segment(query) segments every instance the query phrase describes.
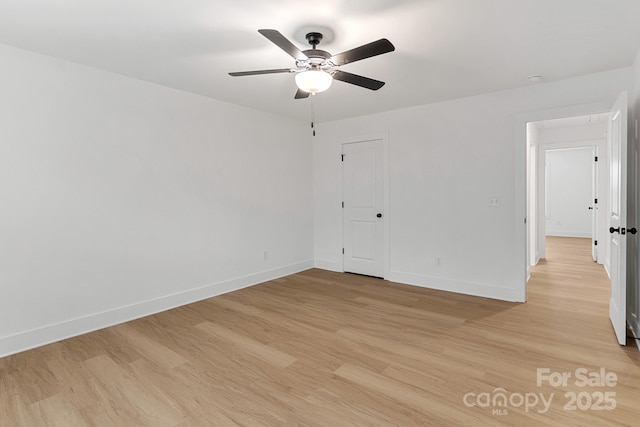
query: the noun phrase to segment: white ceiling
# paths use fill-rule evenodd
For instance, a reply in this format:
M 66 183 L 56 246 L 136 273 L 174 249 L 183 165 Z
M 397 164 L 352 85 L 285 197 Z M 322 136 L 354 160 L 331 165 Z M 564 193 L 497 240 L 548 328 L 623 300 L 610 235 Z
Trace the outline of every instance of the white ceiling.
M 533 84 L 526 77 L 537 73 L 547 82 L 631 65 L 640 47 L 640 0 L 324 0 L 320 1 L 266 0 L 0 0 L 0 42 L 217 99 L 306 120 L 310 118 L 313 105 L 317 121 L 332 120 Z M 375 92 L 336 81 L 328 91 L 306 100 L 294 100 L 295 86 L 293 74 L 277 74 L 231 78 L 227 72 L 288 67 L 294 66 L 293 59 L 258 33 L 259 28 L 277 29 L 302 49 L 307 47 L 294 37 L 301 26 L 329 26 L 335 33 L 334 41 L 319 46 L 334 54 L 385 37 L 394 43 L 397 51 L 344 66 L 342 70 L 385 81 L 387 85 Z

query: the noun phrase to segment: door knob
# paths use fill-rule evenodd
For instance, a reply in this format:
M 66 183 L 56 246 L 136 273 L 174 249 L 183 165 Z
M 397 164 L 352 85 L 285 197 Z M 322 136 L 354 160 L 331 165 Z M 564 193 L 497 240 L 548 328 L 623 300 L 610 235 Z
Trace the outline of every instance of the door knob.
M 627 230 L 630 234 L 636 235 L 635 234 L 637 233 L 637 229 L 634 227 Z
M 378 213 L 376 216 L 377 218 L 381 218 L 382 217 L 382 213 Z
M 593 207 L 589 206 L 588 208 L 589 210 L 593 210 Z
M 620 227 L 617 228 L 611 227 L 610 226 L 609 231 L 612 235 L 614 232 L 619 233 L 620 233 Z

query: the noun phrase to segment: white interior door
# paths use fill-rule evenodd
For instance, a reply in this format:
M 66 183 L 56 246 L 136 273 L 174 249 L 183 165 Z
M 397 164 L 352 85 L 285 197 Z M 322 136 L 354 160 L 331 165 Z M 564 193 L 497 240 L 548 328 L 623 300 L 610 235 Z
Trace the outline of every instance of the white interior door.
M 626 345 L 626 216 L 627 202 L 626 198 L 627 184 L 626 174 L 627 148 L 627 96 L 626 92 L 620 95 L 611 111 L 609 126 L 610 150 L 610 214 L 609 221 L 611 293 L 610 298 L 610 317 L 618 342 L 622 345 Z
M 378 277 L 384 277 L 384 226 L 385 216 L 383 211 L 384 203 L 383 160 L 383 151 L 382 140 L 369 141 L 343 144 L 343 213 L 344 271 Z

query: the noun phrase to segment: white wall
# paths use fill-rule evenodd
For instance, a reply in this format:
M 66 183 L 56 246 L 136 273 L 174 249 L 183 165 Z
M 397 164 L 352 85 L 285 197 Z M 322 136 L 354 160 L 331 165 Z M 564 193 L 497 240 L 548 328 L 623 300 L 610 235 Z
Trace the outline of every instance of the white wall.
M 633 88 L 630 94 L 629 101 L 630 112 L 629 117 L 628 148 L 628 168 L 629 172 L 628 179 L 628 227 L 634 227 L 640 229 L 640 142 L 639 134 L 640 110 L 640 52 L 638 52 L 633 67 Z M 640 337 L 640 234 L 632 235 L 627 234 L 627 274 L 628 292 L 627 299 L 628 303 L 627 316 L 628 322 L 634 331 L 636 337 Z
M 313 263 L 311 143 L 307 124 L 4 46 L 0 46 L 0 341 L 0 356 L 311 267 Z
M 346 138 L 389 133 L 389 153 L 390 207 L 386 217 L 389 222 L 389 280 L 515 301 L 525 299 L 526 258 L 525 253 L 526 179 L 526 122 L 544 119 L 541 113 L 559 109 L 577 111 L 586 104 L 612 105 L 619 92 L 630 87 L 631 69 L 622 69 L 573 79 L 344 120 L 320 124 L 314 143 L 314 234 L 316 265 L 340 270 L 342 244 L 339 146 Z M 490 197 L 499 197 L 501 207 L 489 207 Z M 437 255 L 443 258 L 439 267 L 432 262 Z
M 573 149 L 546 150 L 546 192 L 547 196 L 546 205 L 546 235 L 572 237 L 592 237 L 592 213 L 587 207 L 593 207 L 592 171 L 594 160 L 594 148 L 571 148 Z

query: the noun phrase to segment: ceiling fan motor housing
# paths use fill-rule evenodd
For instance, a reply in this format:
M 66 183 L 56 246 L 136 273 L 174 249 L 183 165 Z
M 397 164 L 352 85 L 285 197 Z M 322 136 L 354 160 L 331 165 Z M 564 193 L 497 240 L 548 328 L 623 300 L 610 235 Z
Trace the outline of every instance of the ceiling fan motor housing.
M 296 61 L 296 65 L 300 68 L 328 68 L 334 65 L 330 62 L 331 54 L 325 51 L 317 49 L 310 49 L 302 52 L 309 58 L 306 60 L 300 61 Z

